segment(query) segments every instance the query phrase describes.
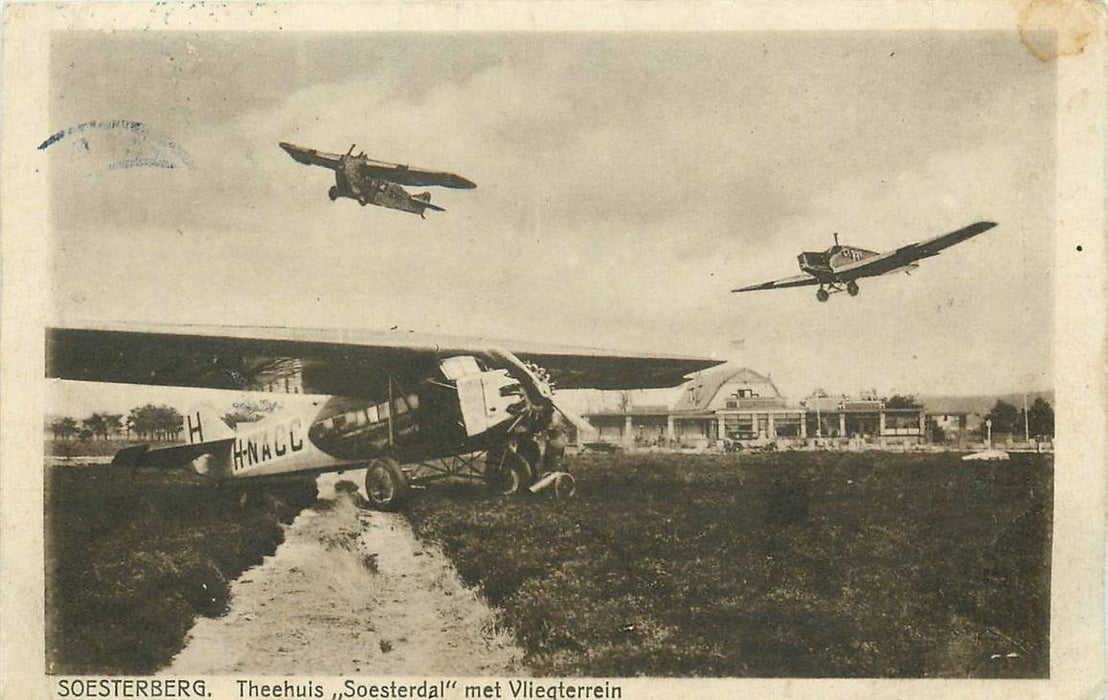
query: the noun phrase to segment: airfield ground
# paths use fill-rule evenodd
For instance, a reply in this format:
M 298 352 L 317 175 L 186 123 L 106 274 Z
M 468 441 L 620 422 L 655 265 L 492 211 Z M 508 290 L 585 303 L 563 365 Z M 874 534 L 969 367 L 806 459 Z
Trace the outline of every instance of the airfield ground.
M 439 485 L 417 494 L 406 514 L 421 537 L 440 543 L 462 577 L 491 603 L 525 655 L 518 672 L 580 676 L 629 675 L 787 677 L 1045 677 L 1048 673 L 1052 457 L 1016 454 L 1008 463 L 966 463 L 953 454 L 785 453 L 732 455 L 598 455 L 571 458 L 580 493 L 571 501 L 493 496 L 473 484 Z M 272 552 L 282 537 L 281 526 L 316 499 L 315 484 L 301 479 L 241 497 L 242 489 L 217 489 L 183 475 L 120 474 L 99 466 L 51 468 L 48 493 L 48 662 L 54 673 L 141 673 L 164 667 L 181 647 L 196 615 L 220 616 L 227 608 L 227 581 Z M 411 590 L 413 602 L 426 592 Z
M 539 675 L 600 676 L 648 675 L 775 677 L 1044 677 L 1048 675 L 1052 456 L 1015 454 L 1009 463 L 962 462 L 955 454 L 869 453 L 773 453 L 718 456 L 644 455 L 577 457 L 572 466 L 578 480 L 578 497 L 562 504 L 547 498 L 501 502 L 465 486 L 427 490 L 408 514 L 422 536 L 439 540 L 465 580 L 481 588 L 525 651 L 527 665 Z
M 272 553 L 283 538 L 282 523 L 291 523 L 300 510 L 316 500 L 315 479 L 297 478 L 249 490 L 218 488 L 196 476 L 182 471 L 162 472 L 113 468 L 103 465 L 48 467 L 46 487 L 46 660 L 48 673 L 149 673 L 165 665 L 180 648 L 196 615 L 218 616 L 227 609 L 228 582 Z

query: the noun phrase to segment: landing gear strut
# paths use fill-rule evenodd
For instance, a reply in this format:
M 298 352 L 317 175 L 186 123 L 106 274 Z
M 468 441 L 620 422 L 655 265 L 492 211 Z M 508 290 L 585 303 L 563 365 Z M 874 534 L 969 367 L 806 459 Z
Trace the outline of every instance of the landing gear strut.
M 828 301 L 830 294 L 841 292 L 845 290 L 850 296 L 857 296 L 860 290 L 858 284 L 852 280 L 844 284 L 838 281 L 834 281 L 825 283 L 821 283 L 816 295 L 819 302 L 824 302 Z

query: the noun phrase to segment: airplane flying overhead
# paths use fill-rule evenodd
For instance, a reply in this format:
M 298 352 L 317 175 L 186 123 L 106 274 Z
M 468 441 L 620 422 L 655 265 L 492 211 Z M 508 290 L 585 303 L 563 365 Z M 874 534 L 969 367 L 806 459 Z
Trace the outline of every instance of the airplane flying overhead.
M 822 252 L 803 252 L 798 257 L 799 266 L 804 274 L 734 289 L 733 292 L 741 292 L 818 285 L 817 298 L 820 302 L 826 302 L 831 294 L 846 290 L 851 297 L 859 294 L 857 279 L 899 272 L 908 272 L 918 267 L 916 261 L 937 255 L 942 250 L 980 234 L 996 226 L 993 222 L 982 221 L 953 232 L 920 242 L 910 244 L 889 252 L 880 253 L 850 246 L 841 246 L 835 233 L 835 245 Z
M 353 199 L 363 206 L 370 204 L 417 214 L 424 218 L 426 210 L 445 211 L 442 207 L 430 203 L 431 195 L 427 192 L 411 194 L 402 185 L 422 187 L 438 186 L 462 189 L 473 189 L 477 185 L 469 180 L 453 173 L 427 170 L 367 158 L 364 152 L 353 155 L 354 145 L 344 154 L 332 154 L 283 142 L 278 145 L 299 163 L 329 168 L 334 171 L 336 184 L 327 191 L 331 201 L 344 197 Z
M 218 480 L 367 468 L 365 486 L 373 507 L 397 509 L 412 489 L 449 476 L 481 479 L 506 494 L 531 487 L 543 471 L 557 467 L 563 418 L 587 434 L 593 428 L 561 404 L 553 387 L 623 389 L 676 386 L 690 373 L 722 363 L 712 359 L 612 353 L 589 348 L 496 342 L 490 340 L 317 329 L 144 325 L 100 325 L 96 327 L 47 328 L 47 377 L 58 379 L 303 394 L 263 420 L 230 427 L 209 410 L 190 410 L 183 421 L 188 444 L 151 450 L 146 444 L 121 450 L 112 463 L 125 466 L 184 467 Z

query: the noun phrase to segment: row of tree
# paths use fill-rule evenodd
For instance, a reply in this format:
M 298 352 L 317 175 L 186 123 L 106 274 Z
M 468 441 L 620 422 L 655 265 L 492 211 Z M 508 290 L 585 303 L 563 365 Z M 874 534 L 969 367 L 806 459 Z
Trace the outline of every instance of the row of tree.
M 121 436 L 129 439 L 133 436 L 143 440 L 152 441 L 178 439 L 183 429 L 183 417 L 177 410 L 171 407 L 149 404 L 132 409 L 125 419 L 122 414 L 104 413 L 94 413 L 80 421 L 70 416 L 57 417 L 50 422 L 49 429 L 55 439 L 66 440 L 76 439 L 89 440 L 97 438 L 104 439 Z
M 985 416 L 986 420 L 991 421 L 991 429 L 994 434 L 1000 433 L 1023 434 L 1026 427 L 1029 436 L 1054 436 L 1054 411 L 1050 403 L 1039 397 L 1025 410 L 999 399 L 992 410 Z

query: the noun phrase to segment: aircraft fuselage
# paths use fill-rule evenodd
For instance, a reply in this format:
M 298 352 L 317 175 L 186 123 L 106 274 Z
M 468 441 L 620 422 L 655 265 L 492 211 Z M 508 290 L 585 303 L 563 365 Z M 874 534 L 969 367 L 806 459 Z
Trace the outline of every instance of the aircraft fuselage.
M 438 372 L 411 388 L 393 386 L 389 396 L 376 400 L 339 396 L 290 396 L 286 407 L 260 421 L 239 424 L 233 431 L 214 414 L 195 409 L 185 416 L 186 435 L 191 445 L 229 439 L 229 447 L 200 457 L 191 465 L 198 472 L 217 479 L 258 477 L 295 472 L 326 472 L 361 465 L 380 457 L 390 457 L 403 465 L 493 449 L 507 443 L 514 437 L 529 439 L 549 425 L 551 412 L 532 403 L 519 382 L 503 369 L 489 369 L 470 356 L 447 359 Z
M 802 271 L 813 276 L 822 283 L 838 282 L 837 270 L 847 265 L 880 255 L 876 252 L 854 247 L 835 245 L 825 251 L 819 252 L 803 252 L 798 257 L 798 265 Z
M 342 197 L 353 199 L 363 206 L 370 204 L 412 213 L 423 216 L 428 208 L 440 211 L 444 209 L 430 203 L 430 193 L 412 194 L 400 185 L 380 179 L 366 176 L 360 171 L 358 158 L 345 156 L 341 168 L 335 169 L 336 185 L 331 188 L 329 195 L 332 200 Z

